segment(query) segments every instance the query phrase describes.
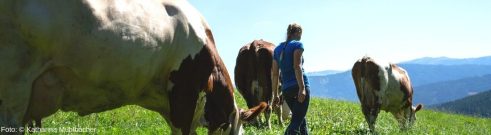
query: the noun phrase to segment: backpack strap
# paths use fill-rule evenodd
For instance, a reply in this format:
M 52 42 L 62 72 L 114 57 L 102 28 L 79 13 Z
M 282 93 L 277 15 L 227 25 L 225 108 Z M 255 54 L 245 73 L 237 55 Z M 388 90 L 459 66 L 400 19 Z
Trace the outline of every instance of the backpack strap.
M 284 49 L 283 47 L 281 54 L 280 52 L 280 56 L 279 65 L 281 66 L 283 60 L 284 54 L 284 50 L 285 52 L 287 45 L 288 47 L 288 41 L 285 41 L 285 44 Z

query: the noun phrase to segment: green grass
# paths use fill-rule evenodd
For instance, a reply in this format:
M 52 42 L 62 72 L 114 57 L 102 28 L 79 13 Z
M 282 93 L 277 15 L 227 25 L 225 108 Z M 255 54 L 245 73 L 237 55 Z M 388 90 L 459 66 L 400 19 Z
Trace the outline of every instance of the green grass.
M 43 128 L 74 127 L 91 128 L 95 128 L 97 134 L 170 134 L 170 129 L 166 124 L 165 120 L 156 112 L 150 111 L 137 106 L 126 106 L 121 108 L 96 114 L 81 117 L 72 112 L 59 112 L 43 120 Z M 407 131 L 400 131 L 396 121 L 392 117 L 389 113 L 381 112 L 377 120 L 376 133 L 383 134 L 491 134 L 491 119 L 478 118 L 459 115 L 436 112 L 429 110 L 424 110 L 417 113 L 417 120 L 415 126 L 411 129 Z M 313 98 L 310 105 L 309 111 L 307 116 L 310 133 L 315 135 L 332 134 L 370 134 L 368 131 L 368 126 L 365 121 L 360 109 L 359 104 L 348 102 L 329 99 Z M 283 134 L 286 127 L 280 126 L 277 122 L 276 115 L 272 115 L 272 120 L 273 126 L 271 130 L 264 128 L 258 128 L 251 126 L 245 126 L 245 134 L 255 134 L 276 135 Z M 198 134 L 206 134 L 208 129 L 202 128 L 198 128 Z M 238 96 L 238 103 L 240 107 L 245 107 L 244 101 Z M 43 134 L 61 134 L 52 132 Z M 88 134 L 96 134 L 94 133 L 85 133 Z

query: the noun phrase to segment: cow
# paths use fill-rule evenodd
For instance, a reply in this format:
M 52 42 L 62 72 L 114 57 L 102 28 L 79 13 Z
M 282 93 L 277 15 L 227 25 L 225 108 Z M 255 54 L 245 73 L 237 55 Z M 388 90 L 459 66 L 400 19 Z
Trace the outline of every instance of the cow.
M 1 0 L 0 8 L 0 126 L 14 128 L 23 126 L 32 121 L 40 121 L 36 126 L 41 126 L 41 119 L 54 113 L 58 110 L 75 112 L 81 116 L 111 110 L 126 105 L 136 105 L 160 113 L 172 130 L 172 134 L 195 134 L 195 129 L 199 126 L 207 126 L 209 134 L 241 134 L 241 123 L 253 119 L 268 106 L 263 102 L 247 110 L 239 109 L 235 102 L 233 85 L 228 72 L 217 51 L 211 29 L 200 13 L 186 1 L 162 0 L 136 0 L 132 1 L 112 0 Z
M 264 113 L 265 118 L 267 126 L 271 129 L 270 118 L 271 112 L 273 111 L 273 107 L 278 116 L 280 123 L 283 123 L 282 110 L 286 104 L 273 105 L 273 92 L 272 87 L 271 72 L 273 56 L 273 52 L 275 45 L 267 41 L 260 40 L 255 40 L 251 42 L 246 44 L 240 49 L 236 60 L 235 71 L 235 83 L 236 87 L 245 100 L 249 108 L 256 106 L 261 102 L 267 102 L 268 106 Z M 260 123 L 258 119 L 254 119 L 256 123 Z M 288 107 L 284 111 L 289 112 Z
M 412 87 L 410 79 L 406 70 L 394 64 L 389 64 L 384 66 L 367 56 L 364 57 L 356 61 L 351 72 L 361 106 L 362 111 L 369 126 L 370 131 L 375 131 L 375 123 L 380 110 L 384 110 L 392 114 L 398 122 L 401 129 L 403 130 L 407 129 L 413 125 L 416 119 L 415 113 L 424 107 L 420 104 L 415 107 L 412 106 L 413 87 Z

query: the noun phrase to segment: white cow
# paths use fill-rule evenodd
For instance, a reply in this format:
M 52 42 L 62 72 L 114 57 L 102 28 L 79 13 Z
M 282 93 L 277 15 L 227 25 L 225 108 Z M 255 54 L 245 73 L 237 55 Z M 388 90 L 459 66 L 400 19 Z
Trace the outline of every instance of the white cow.
M 407 71 L 400 67 L 394 64 L 390 64 L 384 65 L 365 55 L 364 57 L 356 61 L 352 69 L 352 76 L 361 105 L 361 108 L 367 122 L 371 131 L 375 131 L 375 123 L 381 109 L 391 113 L 398 122 L 400 126 L 400 128 L 404 130 L 410 128 L 416 120 L 416 114 L 423 106 L 420 104 L 413 108 L 413 88 Z
M 266 107 L 264 103 L 246 111 L 239 110 L 235 104 L 232 84 L 227 70 L 217 52 L 211 30 L 202 16 L 188 2 L 179 0 L 55 0 L 1 0 L 0 8 L 0 127 L 20 127 L 33 120 L 39 120 L 59 110 L 76 112 L 82 116 L 117 108 L 125 105 L 134 104 L 160 113 L 171 127 L 173 134 L 193 134 L 201 119 L 205 120 L 210 134 L 218 133 L 225 134 L 239 134 L 241 127 L 240 117 L 244 120 L 252 119 Z

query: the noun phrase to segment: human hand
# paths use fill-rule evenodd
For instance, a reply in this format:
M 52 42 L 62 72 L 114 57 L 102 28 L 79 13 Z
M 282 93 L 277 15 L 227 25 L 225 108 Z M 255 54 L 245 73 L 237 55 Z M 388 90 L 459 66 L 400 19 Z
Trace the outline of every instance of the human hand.
M 306 91 L 305 88 L 301 88 L 298 93 L 297 100 L 301 103 L 303 103 L 305 99 L 306 95 Z

